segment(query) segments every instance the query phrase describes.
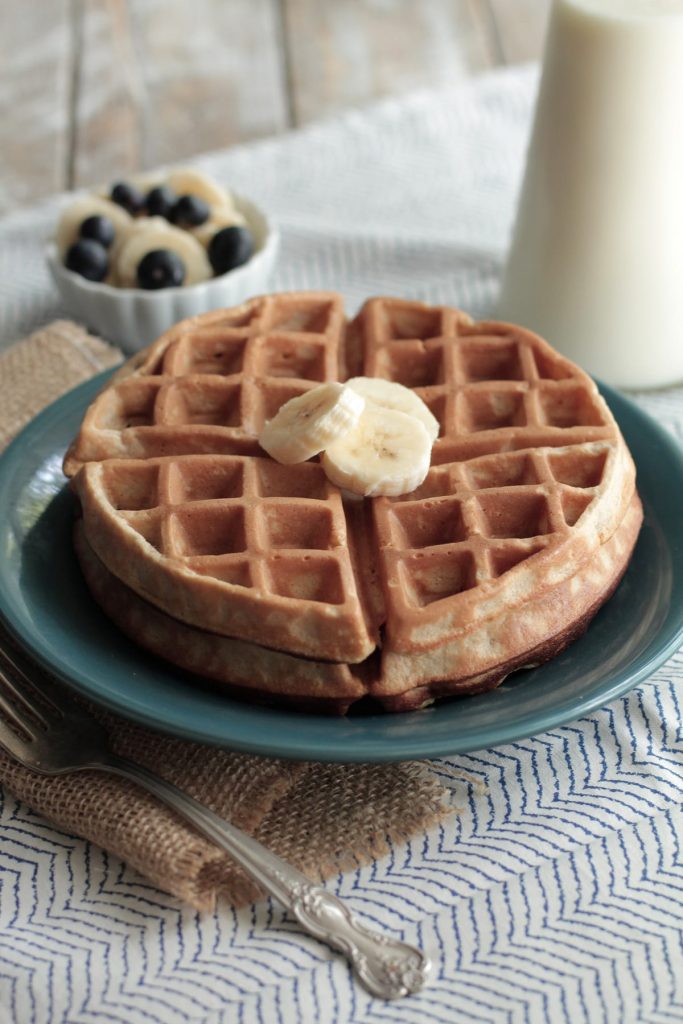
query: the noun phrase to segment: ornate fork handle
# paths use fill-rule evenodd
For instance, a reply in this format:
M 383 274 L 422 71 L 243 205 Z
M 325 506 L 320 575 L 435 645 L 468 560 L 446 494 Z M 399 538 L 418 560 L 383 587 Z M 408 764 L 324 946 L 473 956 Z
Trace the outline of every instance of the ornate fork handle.
M 425 983 L 432 964 L 419 949 L 362 925 L 342 901 L 324 889 L 311 883 L 306 877 L 255 840 L 165 780 L 140 765 L 112 755 L 111 759 L 83 767 L 100 769 L 132 779 L 163 801 L 192 823 L 197 829 L 230 854 L 239 865 L 270 894 L 290 910 L 306 931 L 344 954 L 352 964 L 359 978 L 372 994 L 385 999 L 393 999 L 417 992 Z

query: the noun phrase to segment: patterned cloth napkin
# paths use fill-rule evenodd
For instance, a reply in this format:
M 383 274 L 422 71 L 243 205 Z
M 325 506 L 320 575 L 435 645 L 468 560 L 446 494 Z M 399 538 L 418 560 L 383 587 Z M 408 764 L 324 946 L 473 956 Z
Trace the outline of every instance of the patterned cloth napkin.
M 385 853 L 393 845 L 437 823 L 450 809 L 444 789 L 427 769 L 412 763 L 389 766 L 337 766 L 285 761 L 235 754 L 158 734 L 93 708 L 108 727 L 116 752 L 151 769 L 264 843 L 314 879 L 321 879 Z M 95 771 L 50 778 L 26 770 L 0 751 L 0 781 L 33 808 L 61 828 L 89 839 L 124 859 L 162 889 L 202 909 L 213 908 L 218 893 L 239 904 L 263 894 L 222 851 L 133 783 Z M 73 323 L 58 320 L 0 355 L 0 448 L 49 401 L 81 381 L 120 361 L 120 353 Z

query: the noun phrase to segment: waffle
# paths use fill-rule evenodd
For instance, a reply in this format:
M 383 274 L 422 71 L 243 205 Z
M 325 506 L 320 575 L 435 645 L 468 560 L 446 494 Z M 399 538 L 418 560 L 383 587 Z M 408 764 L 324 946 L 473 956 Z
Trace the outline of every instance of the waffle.
M 64 470 L 70 477 L 82 463 L 115 457 L 144 458 L 168 454 L 217 453 L 264 455 L 257 440 L 265 419 L 270 419 L 284 402 L 321 382 L 338 378 L 345 319 L 339 296 L 290 294 L 262 297 L 230 310 L 221 310 L 185 320 L 128 362 L 87 413 L 77 438 L 66 457 Z
M 333 661 L 361 661 L 378 645 L 378 629 L 370 630 L 358 583 L 356 537 L 365 540 L 363 529 L 349 529 L 349 523 L 364 514 L 359 503 L 347 512 L 338 490 L 329 484 L 319 464 L 284 467 L 267 458 L 215 455 L 184 456 L 135 460 L 112 460 L 86 464 L 74 479 L 83 509 L 89 541 L 112 572 L 130 587 L 180 620 L 223 634 L 262 643 L 266 633 L 272 647 L 311 657 L 324 657 Z
M 508 655 L 504 664 L 491 664 L 481 673 L 457 675 L 463 659 L 456 657 L 445 665 L 443 656 L 436 677 L 418 683 L 414 674 L 410 686 L 400 685 L 387 674 L 387 661 L 377 653 L 358 666 L 306 659 L 188 626 L 152 606 L 110 573 L 89 545 L 81 521 L 75 527 L 75 548 L 89 589 L 104 611 L 125 634 L 156 656 L 198 677 L 218 684 L 231 696 L 259 703 L 283 705 L 308 712 L 341 715 L 360 701 L 369 707 L 394 712 L 415 710 L 440 698 L 473 694 L 494 688 L 517 668 L 532 668 L 555 656 L 584 631 L 597 609 L 612 595 L 627 565 L 639 530 L 642 512 L 636 496 L 615 534 L 599 549 L 597 560 L 591 560 L 570 580 L 558 585 L 550 598 L 546 592 L 526 606 L 521 622 L 511 611 L 512 627 L 520 644 L 515 658 Z M 574 598 L 575 618 L 570 623 L 564 614 L 565 629 L 559 634 L 556 629 L 556 610 Z M 486 652 L 487 636 L 474 637 L 472 647 L 479 641 Z M 577 590 L 581 591 L 583 601 L 575 601 Z
M 364 670 L 341 663 L 315 661 L 192 627 L 172 618 L 142 598 L 113 575 L 96 555 L 87 540 L 81 522 L 77 522 L 74 533 L 75 548 L 87 585 L 101 607 L 120 629 L 142 647 L 186 671 L 220 684 L 231 696 L 246 697 L 253 702 L 294 706 L 306 711 L 343 715 L 350 706 L 367 695 L 368 689 Z
M 64 462 L 81 502 L 86 542 L 109 573 L 150 606 L 193 629 L 300 658 L 346 665 L 352 677 L 387 708 L 404 709 L 460 689 L 492 686 L 513 668 L 552 654 L 587 623 L 623 572 L 641 520 L 632 461 L 612 416 L 589 377 L 530 332 L 508 324 L 473 321 L 458 310 L 393 299 L 372 299 L 349 324 L 338 296 L 331 292 L 271 295 L 181 323 L 127 365 L 93 403 Z M 322 382 L 361 375 L 385 377 L 415 389 L 441 423 L 430 470 L 420 489 L 399 498 L 350 499 L 328 482 L 318 462 L 280 467 L 257 446 L 260 429 L 285 401 Z

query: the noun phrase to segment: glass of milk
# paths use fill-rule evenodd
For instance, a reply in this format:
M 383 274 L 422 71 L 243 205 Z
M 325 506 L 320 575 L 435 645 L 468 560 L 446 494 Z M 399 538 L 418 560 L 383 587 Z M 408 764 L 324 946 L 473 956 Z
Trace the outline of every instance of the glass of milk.
M 654 387 L 683 381 L 683 0 L 554 0 L 548 31 L 539 96 L 516 223 L 499 302 L 499 317 L 536 330 L 559 350 L 608 383 L 625 388 Z

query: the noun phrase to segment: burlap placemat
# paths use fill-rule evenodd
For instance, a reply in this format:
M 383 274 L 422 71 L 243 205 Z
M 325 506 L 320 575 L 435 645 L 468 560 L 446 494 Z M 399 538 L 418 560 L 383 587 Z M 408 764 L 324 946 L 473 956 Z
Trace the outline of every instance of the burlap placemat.
M 97 709 L 92 709 L 109 727 L 115 749 L 150 768 L 254 836 L 315 880 L 364 863 L 431 826 L 452 810 L 448 792 L 422 764 L 337 766 L 284 761 L 236 754 L 159 734 Z M 96 772 L 51 778 L 40 776 L 17 765 L 0 751 L 0 782 L 60 828 L 94 842 L 120 857 L 159 887 L 201 909 L 210 909 L 219 894 L 238 905 L 263 895 L 259 888 L 221 851 L 154 798 L 127 781 Z M 44 406 L 76 384 L 119 362 L 122 354 L 71 322 L 56 321 L 0 355 L 0 449 Z M 0 641 L 13 642 L 5 634 Z

